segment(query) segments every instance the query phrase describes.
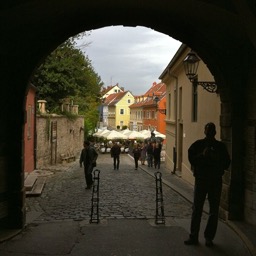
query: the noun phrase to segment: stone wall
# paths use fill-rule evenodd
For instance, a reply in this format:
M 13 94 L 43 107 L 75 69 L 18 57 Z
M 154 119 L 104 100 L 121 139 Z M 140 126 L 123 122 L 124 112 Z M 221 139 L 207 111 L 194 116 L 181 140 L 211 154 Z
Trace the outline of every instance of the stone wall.
M 55 115 L 49 115 L 46 114 L 42 115 L 38 115 L 36 123 L 37 123 L 36 134 L 37 138 L 36 147 L 37 151 L 36 158 L 36 170 L 47 166 L 61 163 L 61 155 L 66 154 L 64 155 L 70 154 L 74 155 L 78 158 L 80 153 L 83 146 L 84 134 L 83 130 L 84 124 L 84 118 L 78 115 L 74 120 L 69 119 L 65 116 Z

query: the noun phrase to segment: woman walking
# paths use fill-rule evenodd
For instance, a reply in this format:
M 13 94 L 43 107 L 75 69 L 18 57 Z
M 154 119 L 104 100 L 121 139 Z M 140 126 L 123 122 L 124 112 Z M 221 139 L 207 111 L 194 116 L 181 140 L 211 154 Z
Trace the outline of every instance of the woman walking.
M 143 143 L 141 149 L 141 154 L 140 158 L 142 166 L 143 165 L 145 165 L 146 156 L 147 150 L 147 143 Z

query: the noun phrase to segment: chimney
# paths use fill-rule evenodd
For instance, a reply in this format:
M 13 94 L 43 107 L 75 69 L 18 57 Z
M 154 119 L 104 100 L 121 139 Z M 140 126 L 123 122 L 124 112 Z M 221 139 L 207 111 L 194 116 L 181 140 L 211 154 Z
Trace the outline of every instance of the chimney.
M 46 105 L 47 101 L 45 100 L 38 100 L 39 107 L 39 111 L 41 114 L 45 114 L 46 112 Z
M 79 105 L 72 105 L 72 112 L 73 114 L 77 114 L 78 116 L 78 109 Z

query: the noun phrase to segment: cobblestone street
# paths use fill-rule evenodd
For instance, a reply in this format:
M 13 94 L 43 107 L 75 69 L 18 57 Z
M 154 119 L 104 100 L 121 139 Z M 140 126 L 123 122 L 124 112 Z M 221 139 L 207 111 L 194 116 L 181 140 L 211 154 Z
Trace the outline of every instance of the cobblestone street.
M 125 154 L 121 155 L 120 168 L 118 171 L 113 169 L 112 159 L 109 154 L 99 154 L 97 167 L 100 171 L 100 219 L 105 218 L 130 218 L 147 219 L 154 218 L 156 209 L 156 202 L 155 204 L 156 195 L 155 178 L 149 175 L 139 168 L 138 170 L 134 170 L 134 165 L 133 160 L 130 156 Z M 83 168 L 80 168 L 78 161 L 54 171 L 48 176 L 46 184 L 41 197 L 26 197 L 27 214 L 38 213 L 33 221 L 40 222 L 58 220 L 82 220 L 90 218 L 92 190 L 85 190 L 85 182 Z M 166 217 L 190 218 L 191 212 L 191 203 L 188 202 L 169 187 L 163 184 L 164 208 Z M 148 168 L 153 173 L 157 170 Z
M 220 220 L 214 247 L 210 249 L 203 244 L 204 239 L 203 232 L 206 222 L 205 213 L 202 220 L 202 229 L 199 236 L 200 244 L 196 246 L 185 246 L 183 241 L 188 238 L 191 214 L 191 198 L 193 194 L 192 186 L 180 181 L 177 176 L 171 174 L 162 165 L 163 183 L 163 193 L 165 216 L 165 225 L 159 225 L 155 224 L 156 202 L 156 184 L 154 174 L 156 170 L 145 166 L 134 171 L 134 163 L 132 158 L 125 154 L 121 156 L 120 171 L 113 170 L 113 163 L 109 154 L 99 154 L 97 167 L 100 171 L 99 223 L 90 223 L 92 190 L 86 190 L 83 169 L 79 167 L 78 161 L 65 165 L 60 165 L 44 170 L 36 171 L 48 177 L 42 194 L 38 197 L 26 197 L 27 217 L 27 226 L 21 233 L 12 239 L 0 244 L 0 256 L 36 256 L 40 255 L 63 256 L 67 255 L 74 256 L 94 255 L 101 256 L 154 256 L 159 255 L 164 256 L 175 255 L 194 256 L 203 255 L 212 256 L 216 255 L 231 256 L 247 256 L 251 255 L 244 243 L 237 234 Z

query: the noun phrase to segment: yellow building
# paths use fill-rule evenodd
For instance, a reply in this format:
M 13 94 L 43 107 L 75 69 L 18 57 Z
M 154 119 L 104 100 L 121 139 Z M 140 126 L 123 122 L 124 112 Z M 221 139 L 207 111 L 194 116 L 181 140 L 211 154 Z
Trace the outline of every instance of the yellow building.
M 199 85 L 197 86 L 193 85 L 187 77 L 185 73 L 183 61 L 190 51 L 190 48 L 183 44 L 179 49 L 159 78 L 166 84 L 166 105 L 167 109 L 166 122 L 166 166 L 170 171 L 175 172 L 181 176 L 185 180 L 192 184 L 194 183 L 194 180 L 187 154 L 189 146 L 196 140 L 204 137 L 204 125 L 209 122 L 214 122 L 217 130 L 216 139 L 220 139 L 220 99 L 218 94 L 209 92 Z M 214 81 L 214 78 L 202 60 L 199 63 L 197 74 L 200 81 Z
M 109 96 L 117 93 L 124 92 L 124 87 L 120 87 L 119 84 L 117 84 L 113 86 L 108 86 L 102 89 L 101 93 L 101 97 L 102 103 L 99 107 L 99 121 L 100 119 L 99 127 L 107 127 L 109 126 L 108 121 L 108 103 L 114 98 Z
M 113 129 L 117 129 L 119 126 L 121 130 L 124 126 L 129 126 L 130 118 L 130 110 L 129 106 L 134 103 L 134 97 L 130 91 L 125 91 L 127 92 L 122 92 L 113 94 L 111 95 L 106 99 L 108 108 L 108 127 Z M 108 100 L 109 97 L 112 100 Z

